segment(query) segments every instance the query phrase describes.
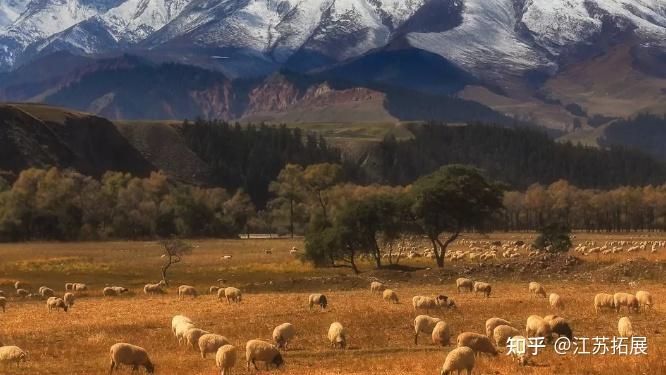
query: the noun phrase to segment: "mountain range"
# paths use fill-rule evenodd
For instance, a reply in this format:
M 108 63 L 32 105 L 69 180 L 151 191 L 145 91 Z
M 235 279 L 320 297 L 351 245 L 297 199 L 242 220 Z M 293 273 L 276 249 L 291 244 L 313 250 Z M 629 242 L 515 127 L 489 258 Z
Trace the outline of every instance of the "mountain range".
M 666 113 L 666 2 L 660 0 L 31 0 L 0 0 L 0 101 L 39 101 L 77 108 L 113 118 L 145 118 L 168 119 L 199 116 L 238 119 L 308 122 L 426 120 L 519 122 L 532 123 L 561 131 L 572 131 L 643 112 Z

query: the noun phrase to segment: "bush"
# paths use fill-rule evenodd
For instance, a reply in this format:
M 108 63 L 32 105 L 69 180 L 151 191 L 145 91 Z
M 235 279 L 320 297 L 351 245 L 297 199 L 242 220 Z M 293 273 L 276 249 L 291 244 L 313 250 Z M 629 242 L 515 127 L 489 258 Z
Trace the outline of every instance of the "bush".
M 551 252 L 566 252 L 572 247 L 571 236 L 571 230 L 565 225 L 556 223 L 548 225 L 541 229 L 540 234 L 534 242 L 533 246 L 541 250 L 545 250 Z

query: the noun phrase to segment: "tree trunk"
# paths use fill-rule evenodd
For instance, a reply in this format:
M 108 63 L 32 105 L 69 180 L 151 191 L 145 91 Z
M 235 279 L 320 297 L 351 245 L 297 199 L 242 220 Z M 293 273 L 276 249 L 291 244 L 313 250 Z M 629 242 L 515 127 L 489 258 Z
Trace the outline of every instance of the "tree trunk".
M 293 217 L 294 215 L 294 211 L 293 204 L 294 200 L 290 198 L 290 227 L 291 237 L 293 240 L 294 236 L 294 221 Z
M 162 270 L 162 279 L 168 287 L 169 284 L 167 278 L 167 271 L 171 265 L 172 263 L 172 256 L 170 255 L 168 255 L 168 261 L 163 265 Z

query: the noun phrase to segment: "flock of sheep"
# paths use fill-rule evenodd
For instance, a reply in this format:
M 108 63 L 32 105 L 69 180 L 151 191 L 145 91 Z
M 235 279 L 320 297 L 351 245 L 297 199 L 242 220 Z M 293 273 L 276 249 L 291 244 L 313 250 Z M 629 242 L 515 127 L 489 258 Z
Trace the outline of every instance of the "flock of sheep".
M 586 241 L 578 244 L 573 250 L 582 255 L 600 254 L 605 255 L 627 252 L 628 253 L 650 251 L 650 253 L 655 253 L 661 249 L 666 248 L 666 241 L 607 241 L 602 245 L 597 245 L 596 241 Z

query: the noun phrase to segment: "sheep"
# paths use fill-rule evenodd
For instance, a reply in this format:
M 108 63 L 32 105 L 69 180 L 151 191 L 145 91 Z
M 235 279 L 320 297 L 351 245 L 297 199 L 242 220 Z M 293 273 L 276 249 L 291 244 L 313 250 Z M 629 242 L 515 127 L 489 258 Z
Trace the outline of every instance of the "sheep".
M 272 337 L 276 344 L 278 348 L 281 348 L 287 350 L 289 341 L 293 339 L 295 335 L 295 329 L 292 324 L 288 323 L 284 323 L 275 327 L 273 332 Z
M 183 298 L 188 295 L 193 297 L 191 298 L 195 298 L 199 295 L 198 294 L 195 288 L 191 286 L 187 285 L 180 285 L 178 289 L 178 295 L 179 299 L 183 299 Z
M 103 288 L 102 295 L 110 297 L 111 296 L 118 296 L 122 294 L 123 293 L 128 292 L 128 289 L 123 287 L 118 287 L 114 286 L 112 287 L 107 287 Z
M 512 326 L 512 323 L 504 319 L 503 319 L 495 317 L 488 319 L 485 324 L 485 329 L 486 335 L 490 338 L 492 338 L 494 334 L 494 330 L 497 326 L 504 325 Z
M 375 281 L 371 283 L 370 288 L 372 293 L 378 293 L 384 291 L 386 288 L 384 284 L 380 282 Z
M 520 336 L 520 331 L 513 327 L 508 325 L 500 325 L 495 327 L 493 331 L 493 337 L 495 344 L 499 347 L 505 347 L 507 342 L 511 337 L 516 336 Z
M 431 335 L 432 342 L 441 346 L 446 346 L 450 345 L 451 333 L 451 328 L 445 321 L 440 321 L 436 323 Z
M 432 309 L 448 307 L 447 301 L 448 297 L 443 295 L 439 295 L 434 298 L 430 297 L 418 296 L 414 296 L 412 300 L 412 304 L 415 311 L 418 310 L 428 310 L 428 311 Z
M 431 334 L 437 324 L 442 321 L 441 319 L 428 316 L 429 315 L 418 315 L 414 320 L 414 329 L 415 333 L 414 340 L 414 344 L 418 346 L 418 337 L 420 333 Z
M 233 287 L 228 287 L 222 290 L 228 303 L 236 302 L 234 303 L 240 303 L 242 299 L 242 297 L 240 289 Z M 218 298 L 220 298 L 220 293 L 218 290 Z
M 172 331 L 176 336 L 176 329 L 180 324 L 184 323 L 188 323 L 194 325 L 193 321 L 189 318 L 183 315 L 175 315 L 172 319 Z
M 347 337 L 346 330 L 340 322 L 335 322 L 330 325 L 328 332 L 328 338 L 332 347 L 337 348 L 344 349 L 347 343 Z
M 327 304 L 328 304 L 326 296 L 322 294 L 311 294 L 309 297 L 308 301 L 309 305 L 309 309 L 312 310 L 315 305 L 319 305 L 322 310 L 327 308 Z
M 48 311 L 55 310 L 63 309 L 64 313 L 68 311 L 68 307 L 63 300 L 63 299 L 55 297 L 49 297 L 46 303 Z
M 23 289 L 28 289 L 29 287 L 29 285 L 25 282 L 20 281 L 16 281 L 14 284 L 14 286 L 16 290 Z
M 44 298 L 54 297 L 55 296 L 55 292 L 52 289 L 45 286 L 43 286 L 39 288 L 38 293 Z
M 529 289 L 530 293 L 534 296 L 538 296 L 544 298 L 546 298 L 546 292 L 544 288 L 540 283 L 536 282 L 530 282 L 529 285 Z
M 560 295 L 559 295 L 555 293 L 551 293 L 549 296 L 549 300 L 550 308 L 552 309 L 563 310 L 564 308 L 564 304 L 563 300 Z
M 396 292 L 390 289 L 387 289 L 383 291 L 383 299 L 388 302 L 396 304 L 399 303 L 399 300 Z
M 527 364 L 528 362 L 529 353 L 527 345 L 529 341 L 523 336 L 518 335 L 511 337 L 512 343 L 513 352 L 511 353 L 513 357 L 517 360 L 519 364 L 523 366 Z
M 146 284 L 143 289 L 145 294 L 164 294 L 166 293 L 163 287 L 166 284 L 162 281 L 158 282 L 160 283 L 154 284 Z
M 495 356 L 499 354 L 491 341 L 487 336 L 480 334 L 472 332 L 465 332 L 458 335 L 457 340 L 457 347 L 468 347 L 476 353 L 486 353 Z
M 541 317 L 536 315 L 532 315 L 528 317 L 526 324 L 526 337 L 543 337 L 546 341 L 550 341 L 551 335 L 551 328 L 547 321 L 546 321 Z
M 183 341 L 185 333 L 189 330 L 193 328 L 196 328 L 194 324 L 190 322 L 180 322 L 176 324 L 175 331 L 175 337 L 180 345 L 182 341 Z
M 473 287 L 474 292 L 477 293 L 481 292 L 481 293 L 485 295 L 486 298 L 490 298 L 489 297 L 491 293 L 492 287 L 490 284 L 483 282 L 474 282 Z
M 628 311 L 630 312 L 633 310 L 638 313 L 639 308 L 639 304 L 638 299 L 633 294 L 619 292 L 614 294 L 613 299 L 614 305 L 616 312 L 619 312 L 622 306 L 626 306 Z
M 463 290 L 467 290 L 468 292 L 472 292 L 474 283 L 471 279 L 465 278 L 458 278 L 456 281 L 456 286 L 459 293 Z
M 75 297 L 73 293 L 69 292 L 68 292 L 64 294 L 63 299 L 63 300 L 68 307 L 70 308 L 74 305 L 75 301 Z
M 551 333 L 556 333 L 559 337 L 564 336 L 573 341 L 573 331 L 568 323 L 565 319 L 555 315 L 550 315 L 543 318 L 545 322 L 546 320 L 551 329 Z
M 74 284 L 72 283 L 65 283 L 65 291 L 71 291 L 75 290 L 73 288 Z
M 2 309 L 3 313 L 6 312 L 6 305 L 7 301 L 6 297 L 0 297 L 0 306 Z
M 209 333 L 201 336 L 198 341 L 198 345 L 200 352 L 202 358 L 206 358 L 207 353 L 216 353 L 218 349 L 222 346 L 231 344 L 229 340 L 225 337 L 217 334 Z
M 236 348 L 232 345 L 223 345 L 217 350 L 215 358 L 216 362 L 216 366 L 221 369 L 221 375 L 231 375 L 231 369 L 235 366 L 237 354 Z
M 110 347 L 110 360 L 111 358 L 110 373 L 111 373 L 120 365 L 125 365 L 132 366 L 132 371 L 137 371 L 140 366 L 144 367 L 147 373 L 152 374 L 155 367 L 144 348 L 126 343 L 116 343 Z
M 183 334 L 183 338 L 188 346 L 192 347 L 192 349 L 196 351 L 200 351 L 199 345 L 199 341 L 200 337 L 206 334 L 209 334 L 210 332 L 197 328 L 191 327 Z
M 20 298 L 24 298 L 28 296 L 30 294 L 28 290 L 20 288 L 16 290 L 16 296 Z
M 636 299 L 638 300 L 639 306 L 644 306 L 649 307 L 650 311 L 652 309 L 653 305 L 653 299 L 651 293 L 650 293 L 646 291 L 638 291 L 635 295 Z
M 209 294 L 217 294 L 220 289 L 220 287 L 216 286 L 210 286 L 209 290 Z
M 278 368 L 283 365 L 284 361 L 277 347 L 268 342 L 256 339 L 247 342 L 246 347 L 246 360 L 247 370 L 250 371 L 250 363 L 254 364 L 255 370 L 259 370 L 256 364 L 256 361 L 265 362 L 267 371 L 269 368 L 269 364 L 272 363 Z
M 26 362 L 27 358 L 27 353 L 20 348 L 16 346 L 0 346 L 0 363 L 6 364 L 15 363 L 18 367 L 21 362 Z
M 73 291 L 81 292 L 82 291 L 87 291 L 88 288 L 86 284 L 82 283 L 74 283 L 73 286 Z
M 632 324 L 629 318 L 627 317 L 622 317 L 618 322 L 618 332 L 620 337 L 626 337 L 631 338 L 633 335 L 633 329 Z
M 614 296 L 610 294 L 602 293 L 597 293 L 594 298 L 594 303 L 595 313 L 598 314 L 601 309 L 605 308 L 614 309 L 615 307 L 614 300 Z
M 475 353 L 471 348 L 464 346 L 453 349 L 450 353 L 448 353 L 441 371 L 439 375 L 452 375 L 455 370 L 459 375 L 461 370 L 466 370 L 467 375 L 471 375 L 475 362 Z

